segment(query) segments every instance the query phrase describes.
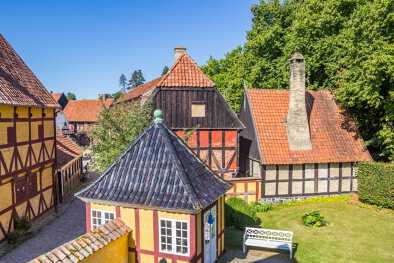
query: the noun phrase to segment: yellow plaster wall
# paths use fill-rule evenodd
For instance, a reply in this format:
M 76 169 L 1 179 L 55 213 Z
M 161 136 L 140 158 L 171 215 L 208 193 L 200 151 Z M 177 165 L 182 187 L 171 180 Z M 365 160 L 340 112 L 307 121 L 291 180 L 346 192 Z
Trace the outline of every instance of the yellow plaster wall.
M 41 123 L 41 121 L 32 121 L 31 124 L 31 139 L 33 140 L 37 140 L 38 138 L 38 128 Z
M 31 108 L 32 119 L 33 118 L 41 118 L 42 116 L 42 109 L 40 108 Z
M 91 203 L 91 210 L 98 210 L 105 211 L 109 212 L 116 213 L 116 207 L 114 206 L 107 205 L 95 203 Z
M 28 107 L 17 107 L 16 110 L 16 112 L 18 116 L 18 118 L 26 118 L 30 117 L 28 115 Z
M 41 189 L 44 189 L 52 185 L 53 178 L 52 177 L 52 167 L 48 167 L 50 168 L 45 168 L 42 172 L 42 184 Z
M 0 185 L 0 211 L 12 205 L 12 192 L 11 183 L 5 183 L 7 184 Z
M 184 220 L 188 222 L 189 222 L 190 216 L 189 214 L 176 213 L 172 212 L 158 211 L 158 217 L 160 221 L 160 218 L 172 219 L 177 220 Z
M 129 208 L 121 207 L 120 210 L 121 218 L 123 222 L 133 230 L 132 232 L 132 236 L 135 241 L 135 209 L 131 208 Z
M 4 118 L 13 118 L 13 106 L 7 105 L 2 104 L 1 106 L 0 104 L 0 109 L 1 117 Z
M 141 263 L 154 263 L 154 256 L 152 255 L 142 254 L 140 255 L 141 259 Z
M 3 145 L 8 143 L 7 140 L 8 139 L 7 134 L 7 128 L 9 127 L 13 127 L 13 123 L 11 122 L 1 122 L 0 125 L 0 145 Z
M 50 121 L 44 121 L 44 138 L 53 137 L 54 135 L 54 124 L 53 120 L 48 120 Z
M 140 209 L 139 212 L 140 235 L 140 248 L 143 249 L 147 250 L 154 251 L 154 242 L 153 221 L 153 212 L 152 210 Z M 144 262 L 146 261 L 141 261 Z
M 80 262 L 87 263 L 109 263 L 107 262 L 116 263 L 130 263 L 129 259 L 128 258 L 128 236 L 126 235 L 112 242 L 106 246 L 100 249 L 85 259 Z M 141 261 L 144 262 L 146 261 Z

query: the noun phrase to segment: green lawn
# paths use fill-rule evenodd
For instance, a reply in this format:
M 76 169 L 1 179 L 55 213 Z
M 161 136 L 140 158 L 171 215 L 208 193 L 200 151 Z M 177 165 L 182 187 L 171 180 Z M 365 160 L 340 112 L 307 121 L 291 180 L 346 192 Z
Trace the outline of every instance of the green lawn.
M 366 262 L 373 263 L 394 262 L 394 211 L 385 209 L 380 210 L 372 206 L 368 206 L 354 201 L 350 201 L 350 197 L 337 197 L 335 198 L 322 198 L 296 202 L 286 205 L 282 205 L 274 206 L 273 210 L 259 215 L 262 221 L 262 227 L 293 231 L 295 235 L 295 241 L 298 245 L 295 257 L 297 263 L 349 263 L 353 262 L 361 263 Z M 318 209 L 330 224 L 328 226 L 320 228 L 310 228 L 303 226 L 301 218 L 304 213 L 313 211 Z M 234 230 L 228 230 L 226 238 L 226 244 L 227 248 L 240 248 L 242 240 L 242 232 Z

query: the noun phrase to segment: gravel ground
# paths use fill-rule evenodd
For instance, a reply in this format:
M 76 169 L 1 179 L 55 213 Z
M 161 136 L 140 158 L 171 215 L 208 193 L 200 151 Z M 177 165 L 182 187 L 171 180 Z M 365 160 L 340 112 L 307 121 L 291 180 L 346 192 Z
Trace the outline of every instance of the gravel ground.
M 4 256 L 0 258 L 0 263 L 21 263 L 26 262 L 40 255 L 53 249 L 62 244 L 79 236 L 85 232 L 85 212 L 84 203 L 78 199 L 74 198 L 69 203 L 65 204 L 62 211 L 52 220 L 44 226 L 31 238 L 18 246 Z

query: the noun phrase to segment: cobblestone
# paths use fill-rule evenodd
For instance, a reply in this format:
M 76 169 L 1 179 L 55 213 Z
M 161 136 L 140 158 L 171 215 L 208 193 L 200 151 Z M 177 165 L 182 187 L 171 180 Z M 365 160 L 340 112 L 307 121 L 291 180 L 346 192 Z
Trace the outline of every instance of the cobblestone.
M 0 263 L 21 263 L 26 262 L 42 254 L 55 248 L 60 245 L 73 239 L 79 236 L 85 232 L 85 212 L 84 203 L 75 198 L 65 205 L 64 210 L 59 213 L 59 215 L 54 218 L 44 226 L 30 239 L 21 244 L 5 255 L 0 258 Z

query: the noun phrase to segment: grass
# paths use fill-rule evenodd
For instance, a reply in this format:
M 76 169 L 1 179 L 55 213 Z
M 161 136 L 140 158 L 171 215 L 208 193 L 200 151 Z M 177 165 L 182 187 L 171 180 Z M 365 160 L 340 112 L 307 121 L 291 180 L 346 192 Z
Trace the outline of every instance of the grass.
M 331 198 L 317 198 L 301 201 L 297 201 L 274 206 L 274 209 L 269 212 L 258 214 L 262 221 L 262 227 L 293 231 L 295 236 L 294 239 L 298 246 L 295 256 L 296 262 L 303 263 L 362 263 L 366 262 L 371 263 L 379 263 L 394 262 L 394 210 L 382 209 L 360 203 L 349 196 L 342 196 Z M 328 222 L 328 226 L 320 228 L 309 228 L 304 226 L 301 219 L 304 213 L 310 212 L 318 209 Z M 226 234 L 226 247 L 229 249 L 240 249 L 242 240 L 242 231 L 233 229 L 229 229 Z

